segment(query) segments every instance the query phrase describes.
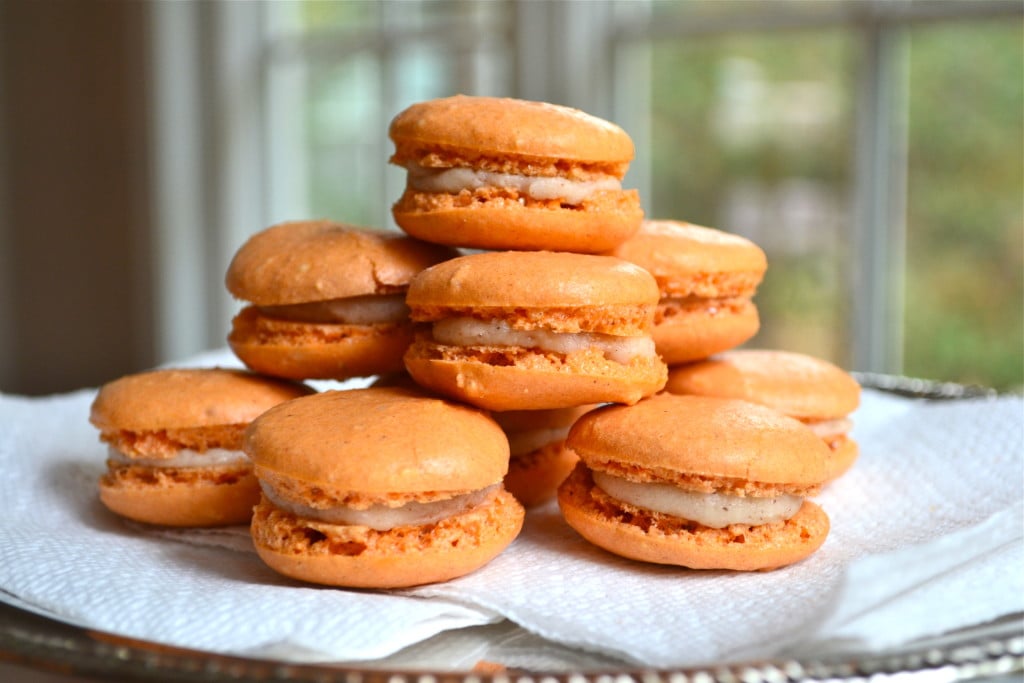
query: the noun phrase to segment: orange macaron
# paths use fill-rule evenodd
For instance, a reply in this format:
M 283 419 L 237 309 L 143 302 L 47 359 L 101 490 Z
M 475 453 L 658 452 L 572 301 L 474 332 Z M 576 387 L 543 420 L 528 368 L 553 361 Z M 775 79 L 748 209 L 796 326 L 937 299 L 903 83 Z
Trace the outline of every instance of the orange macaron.
M 768 570 L 791 564 L 808 557 L 823 544 L 830 527 L 826 513 L 807 497 L 817 494 L 824 479 L 827 447 L 799 422 L 758 404 L 729 399 L 661 394 L 631 406 L 606 406 L 582 416 L 571 429 L 566 443 L 582 460 L 559 489 L 558 499 L 565 521 L 587 540 L 615 554 L 642 561 L 701 569 Z
M 301 384 L 268 378 L 240 370 L 191 368 L 158 370 L 125 376 L 101 387 L 91 406 L 90 422 L 100 430 L 100 440 L 108 444 L 108 470 L 99 481 L 100 499 L 108 509 L 126 518 L 157 525 L 195 527 L 248 523 L 260 490 L 242 446 L 244 430 L 255 417 L 283 402 L 311 394 L 313 390 Z
M 637 234 L 609 253 L 639 265 L 652 273 L 658 283 L 660 298 L 653 334 L 658 352 L 669 366 L 705 358 L 715 353 L 733 348 L 752 338 L 759 331 L 760 321 L 757 309 L 752 299 L 767 269 L 766 255 L 756 244 L 740 236 L 684 222 L 665 220 L 646 220 Z
M 444 395 L 495 411 L 551 409 L 606 402 L 633 403 L 662 389 L 668 369 L 656 354 L 650 332 L 658 296 L 657 285 L 649 273 L 635 265 L 614 257 L 556 252 L 518 252 L 484 252 L 463 256 L 426 269 L 413 279 L 406 298 L 412 319 L 423 325 L 405 356 L 406 370 L 419 385 Z
M 508 442 L 499 426 L 481 410 L 396 387 L 323 392 L 268 411 L 252 423 L 245 436 L 245 450 L 252 459 L 264 494 L 252 518 L 251 533 L 258 554 L 269 567 L 284 575 L 316 584 L 369 588 L 396 588 L 444 581 L 470 573 L 493 559 L 519 535 L 525 515 L 524 509 L 502 485 L 509 458 Z
M 546 103 L 504 98 L 458 96 L 417 103 L 395 116 L 388 132 L 396 147 L 390 162 L 408 170 L 406 190 L 393 208 L 394 219 L 404 232 L 424 240 L 461 247 L 501 250 L 545 250 L 593 253 L 609 250 L 637 231 L 643 215 L 637 191 L 622 189 L 622 179 L 635 152 L 630 136 L 616 125 L 575 109 Z
M 576 454 L 566 447 L 565 440 L 570 428 L 579 417 L 598 406 L 592 404 L 569 408 L 541 410 L 496 412 L 492 416 L 501 427 L 509 440 L 510 452 L 509 470 L 504 479 L 505 487 L 527 508 L 535 507 L 555 498 L 558 487 L 573 469 L 578 460 Z
M 665 389 L 672 393 L 736 398 L 762 404 L 801 421 L 825 441 L 831 452 L 827 462 L 827 480 L 833 480 L 847 471 L 858 457 L 859 447 L 849 435 L 852 425 L 849 415 L 859 407 L 860 386 L 852 376 L 834 364 L 805 354 L 774 350 L 741 349 L 720 353 L 705 361 L 672 368 Z
M 234 317 L 228 340 L 230 348 L 249 368 L 265 374 L 294 379 L 345 379 L 401 370 L 402 356 L 412 339 L 412 325 L 403 299 L 411 277 L 426 267 L 458 255 L 455 250 L 418 241 L 403 234 L 363 229 L 330 220 L 284 222 L 251 236 L 234 255 L 226 274 L 226 287 L 232 295 L 248 304 Z

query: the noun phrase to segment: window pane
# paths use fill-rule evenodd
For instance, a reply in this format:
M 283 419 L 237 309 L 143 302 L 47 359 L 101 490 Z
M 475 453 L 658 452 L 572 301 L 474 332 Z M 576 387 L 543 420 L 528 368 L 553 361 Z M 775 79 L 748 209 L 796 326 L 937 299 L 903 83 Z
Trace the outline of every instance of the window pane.
M 382 163 L 379 157 L 381 126 L 379 65 L 370 54 L 360 54 L 335 66 L 311 69 L 309 81 L 309 102 L 306 110 L 310 173 L 309 202 L 314 217 L 327 217 L 365 226 L 379 225 L 383 215 L 379 206 L 379 176 Z
M 921 27 L 911 31 L 910 98 L 905 364 L 907 374 L 978 383 L 1005 389 L 1024 385 L 1024 256 L 1022 198 L 1024 183 L 1024 60 L 1021 21 L 1002 21 Z
M 850 39 L 841 32 L 802 32 L 654 44 L 652 55 L 652 194 L 649 213 L 654 217 L 681 219 L 745 235 L 765 249 L 770 267 L 755 299 L 762 319 L 762 330 L 748 345 L 801 351 L 847 365 L 849 349 L 845 304 L 848 273 L 849 190 L 852 145 Z
M 303 30 L 312 32 L 335 28 L 352 28 L 358 26 L 370 27 L 376 23 L 378 13 L 373 2 L 326 2 L 320 1 L 291 3 L 291 10 L 300 13 L 300 25 Z
M 507 3 L 476 3 L 457 0 L 440 0 L 436 2 L 318 2 L 273 4 L 271 26 L 279 41 L 268 70 L 268 143 L 270 150 L 270 207 L 275 221 L 303 217 L 327 218 L 370 227 L 394 227 L 389 209 L 404 187 L 404 172 L 387 164 L 393 148 L 386 134 L 391 117 L 411 103 L 461 92 L 508 93 L 511 77 L 509 37 L 498 30 L 510 12 Z

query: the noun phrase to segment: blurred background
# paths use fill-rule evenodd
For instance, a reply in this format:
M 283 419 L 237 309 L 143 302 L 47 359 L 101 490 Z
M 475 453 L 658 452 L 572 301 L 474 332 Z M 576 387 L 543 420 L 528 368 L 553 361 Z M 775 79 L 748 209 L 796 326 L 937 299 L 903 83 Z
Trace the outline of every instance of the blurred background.
M 281 2 L 74 0 L 0 0 L 0 391 L 35 395 L 94 386 L 129 372 L 222 346 L 237 306 L 222 285 L 227 263 L 248 235 L 281 220 L 320 217 L 394 230 L 389 207 L 401 193 L 405 173 L 389 165 L 388 121 L 415 101 L 459 93 L 510 96 L 571 105 L 620 124 L 638 145 L 625 186 L 639 188 L 647 216 L 685 220 L 745 235 L 766 249 L 770 268 L 757 296 L 763 329 L 749 345 L 812 353 L 851 369 L 894 373 L 1018 390 L 1024 385 L 1024 7 L 1020 0 L 677 0 L 412 0 Z

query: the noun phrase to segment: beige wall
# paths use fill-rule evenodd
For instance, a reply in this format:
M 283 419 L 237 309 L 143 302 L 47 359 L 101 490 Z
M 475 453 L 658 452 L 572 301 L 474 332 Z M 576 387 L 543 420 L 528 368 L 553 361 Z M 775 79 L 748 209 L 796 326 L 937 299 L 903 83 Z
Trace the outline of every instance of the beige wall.
M 0 0 L 0 255 L 0 392 L 40 394 L 91 386 L 150 365 L 154 358 L 152 337 L 149 190 L 149 146 L 147 138 L 146 3 L 127 0 Z

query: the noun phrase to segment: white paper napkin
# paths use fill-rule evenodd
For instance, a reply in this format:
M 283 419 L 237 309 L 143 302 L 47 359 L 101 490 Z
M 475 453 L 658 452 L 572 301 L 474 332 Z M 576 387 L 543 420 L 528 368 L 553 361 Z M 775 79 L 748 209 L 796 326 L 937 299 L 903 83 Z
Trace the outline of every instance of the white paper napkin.
M 118 519 L 98 503 L 96 481 L 104 468 L 105 450 L 87 419 L 93 390 L 39 399 L 0 395 L 0 600 L 83 626 L 181 647 L 313 661 L 363 661 L 391 657 L 408 663 L 408 653 L 446 652 L 444 631 L 508 620 L 525 629 L 525 639 L 496 626 L 459 632 L 484 659 L 490 650 L 473 639 L 498 629 L 506 640 L 556 643 L 562 658 L 573 647 L 586 662 L 620 661 L 651 666 L 682 666 L 841 648 L 879 648 L 1024 610 L 1024 520 L 1022 482 L 1024 407 L 1020 398 L 929 404 L 865 391 L 864 406 L 854 418 L 863 454 L 853 470 L 818 497 L 832 520 L 832 531 L 821 551 L 800 564 L 770 573 L 702 572 L 626 561 L 587 544 L 562 521 L 555 504 L 529 513 L 523 534 L 501 556 L 476 573 L 444 584 L 397 592 L 353 591 L 305 586 L 278 576 L 260 563 L 242 527 L 199 532 L 159 530 Z M 235 365 L 229 354 L 218 351 L 177 365 Z
M 1024 514 L 1022 484 L 1024 406 L 1020 398 L 936 404 L 914 403 L 897 418 L 868 432 L 861 445 L 863 453 L 854 469 L 822 493 L 818 500 L 833 520 L 831 534 L 820 551 L 802 563 L 769 573 L 704 572 L 641 564 L 616 557 L 589 545 L 564 524 L 554 507 L 532 517 L 516 554 L 499 557 L 492 572 L 417 590 L 415 594 L 464 600 L 497 611 L 537 634 L 582 648 L 612 653 L 638 664 L 684 666 L 776 656 L 783 652 L 817 652 L 843 645 L 853 649 L 877 649 L 1024 610 Z M 865 392 L 870 405 L 874 392 Z
M 73 624 L 171 645 L 225 653 L 255 653 L 271 650 L 281 656 L 312 660 L 374 659 L 384 656 L 449 629 L 489 623 L 501 619 L 496 613 L 446 600 L 375 592 L 339 591 L 297 584 L 267 569 L 251 549 L 243 528 L 193 533 L 189 544 L 167 540 L 173 536 L 114 517 L 97 500 L 97 482 L 105 467 L 105 449 L 87 418 L 94 391 L 40 399 L 0 396 L 0 595 L 0 599 Z

